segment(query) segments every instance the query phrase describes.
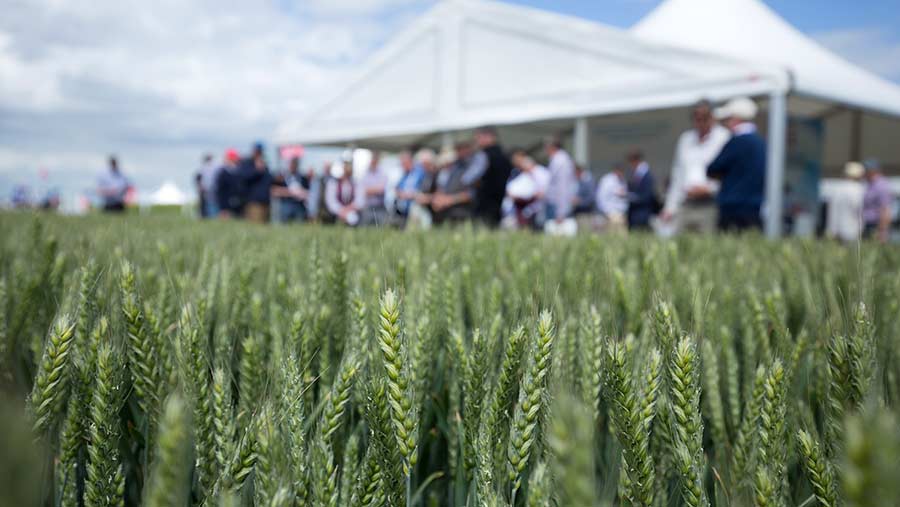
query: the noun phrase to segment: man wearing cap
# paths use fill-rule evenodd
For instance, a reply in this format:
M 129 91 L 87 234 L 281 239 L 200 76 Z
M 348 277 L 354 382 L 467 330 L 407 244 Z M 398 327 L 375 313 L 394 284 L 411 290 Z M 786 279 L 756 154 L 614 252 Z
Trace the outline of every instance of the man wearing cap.
M 865 237 L 870 239 L 874 235 L 880 242 L 884 243 L 888 241 L 892 216 L 893 195 L 887 180 L 884 176 L 879 162 L 874 159 L 869 159 L 863 163 L 865 171 L 866 187 L 863 198 L 862 217 Z
M 684 232 L 713 233 L 715 229 L 716 223 L 715 194 L 718 189 L 718 182 L 708 179 L 706 170 L 709 165 L 721 151 L 732 135 L 728 130 L 714 121 L 711 103 L 704 100 L 695 105 L 691 113 L 692 128 L 681 134 L 677 143 L 671 175 L 671 181 L 660 217 L 663 222 L 674 221 L 675 231 Z
M 224 156 L 224 163 L 215 181 L 216 202 L 219 218 L 238 218 L 242 216 L 245 202 L 244 182 L 238 166 L 240 157 L 236 149 L 227 149 Z
M 861 211 L 864 191 L 861 181 L 864 177 L 865 171 L 863 164 L 856 162 L 848 162 L 843 169 L 847 179 L 835 181 L 829 188 L 825 232 L 828 237 L 846 243 L 858 241 L 861 231 Z
M 715 110 L 715 117 L 723 121 L 724 126 L 731 131 L 732 137 L 725 145 L 720 153 L 708 167 L 706 176 L 720 181 L 720 188 L 717 199 L 719 213 L 718 226 L 721 231 L 740 231 L 762 228 L 761 209 L 764 197 L 766 170 L 766 142 L 757 132 L 756 126 L 753 122 L 758 112 L 756 104 L 750 98 L 737 98 Z

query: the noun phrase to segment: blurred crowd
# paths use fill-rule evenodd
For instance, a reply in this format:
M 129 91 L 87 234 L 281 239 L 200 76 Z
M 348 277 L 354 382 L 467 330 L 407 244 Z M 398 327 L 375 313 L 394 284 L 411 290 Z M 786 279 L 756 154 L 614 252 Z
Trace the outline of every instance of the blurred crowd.
M 495 127 L 477 128 L 472 136 L 436 152 L 424 146 L 399 152 L 400 178 L 389 178 L 379 153 L 373 151 L 369 167 L 355 175 L 352 151 L 338 163 L 327 163 L 321 171 L 310 165 L 303 167 L 300 157 L 289 158 L 283 171 L 270 171 L 263 144 L 257 143 L 246 156 L 233 149 L 226 150 L 220 162 L 208 154 L 195 176 L 201 216 L 208 219 L 243 220 L 259 223 L 312 221 L 357 227 L 382 226 L 425 229 L 440 225 L 473 222 L 492 228 L 537 230 L 559 235 L 573 235 L 580 230 L 618 232 L 643 229 L 667 236 L 685 232 L 744 231 L 762 229 L 767 157 L 766 141 L 757 131 L 758 106 L 750 98 L 738 98 L 718 107 L 704 100 L 691 109 L 691 128 L 679 135 L 664 195 L 658 195 L 653 171 L 640 149 L 631 150 L 596 182 L 590 169 L 577 165 L 558 137 L 544 138 L 541 148 L 503 148 Z M 843 240 L 860 233 L 887 241 L 894 199 L 876 161 L 848 164 L 847 176 L 856 182 L 866 181 L 856 192 L 844 192 L 828 210 L 828 234 Z M 106 211 L 122 210 L 130 186 L 113 157 L 108 171 L 99 178 L 98 186 Z

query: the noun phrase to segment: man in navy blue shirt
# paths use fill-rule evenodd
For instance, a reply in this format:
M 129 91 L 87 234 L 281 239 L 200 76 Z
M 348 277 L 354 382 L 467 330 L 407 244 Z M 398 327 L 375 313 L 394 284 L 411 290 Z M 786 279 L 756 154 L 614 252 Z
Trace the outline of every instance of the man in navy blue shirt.
M 762 228 L 762 223 L 760 211 L 764 198 L 767 150 L 765 141 L 757 132 L 756 126 L 753 122 L 758 112 L 756 104 L 750 98 L 737 98 L 716 110 L 715 114 L 732 133 L 732 137 L 725 145 L 720 153 L 708 167 L 707 172 L 709 178 L 720 180 L 721 184 L 717 199 L 719 215 L 718 226 L 721 231 L 743 231 Z
M 649 230 L 651 218 L 658 213 L 659 203 L 656 192 L 654 179 L 648 164 L 645 160 L 642 152 L 635 150 L 628 154 L 627 159 L 631 172 L 627 182 L 628 198 L 629 205 L 627 215 L 629 230 Z

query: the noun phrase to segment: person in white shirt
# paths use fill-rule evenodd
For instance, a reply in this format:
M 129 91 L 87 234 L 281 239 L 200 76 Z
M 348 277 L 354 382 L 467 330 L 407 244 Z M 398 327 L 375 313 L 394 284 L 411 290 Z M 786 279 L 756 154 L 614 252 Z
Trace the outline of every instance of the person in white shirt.
M 681 135 L 677 143 L 672 170 L 670 183 L 665 202 L 660 218 L 664 223 L 674 222 L 675 232 L 686 232 L 713 233 L 716 228 L 716 212 L 715 195 L 718 189 L 718 183 L 707 178 L 707 168 L 720 152 L 731 136 L 728 130 L 716 122 L 712 113 L 712 105 L 707 101 L 700 101 L 692 110 L 691 116 L 693 127 Z
M 559 139 L 552 137 L 545 139 L 544 145 L 545 151 L 549 159 L 548 168 L 550 174 L 550 180 L 545 194 L 547 219 L 560 223 L 571 216 L 573 212 L 573 204 L 577 189 L 577 182 L 575 165 L 570 155 L 563 149 Z
M 385 196 L 387 184 L 387 177 L 380 165 L 380 153 L 376 151 L 372 153 L 372 158 L 369 168 L 359 181 L 358 187 L 363 203 L 360 209 L 360 217 L 361 225 L 371 226 L 372 225 L 385 225 L 387 218 L 387 213 L 385 205 Z
M 540 214 L 544 206 L 544 198 L 551 179 L 550 172 L 544 167 L 538 164 L 522 149 L 512 151 L 512 164 L 520 172 L 506 184 L 506 202 L 504 207 L 510 211 L 509 218 L 504 224 L 507 228 L 540 227 Z
M 101 173 L 98 178 L 98 193 L 102 199 L 103 203 L 103 210 L 109 212 L 121 212 L 125 210 L 125 204 L 126 196 L 131 186 L 129 180 L 122 174 L 115 156 L 109 156 L 109 169 Z
M 829 193 L 825 231 L 827 236 L 845 243 L 859 241 L 862 231 L 862 212 L 864 192 L 864 186 L 862 180 L 865 174 L 865 167 L 860 162 L 850 162 L 845 165 L 844 172 L 847 179 L 835 182 L 831 187 Z
M 349 226 L 357 226 L 360 221 L 360 211 L 365 203 L 365 196 L 362 189 L 358 189 L 353 179 L 353 167 L 352 160 L 345 160 L 342 169 L 333 174 L 326 184 L 325 191 L 325 205 L 330 214 L 337 220 Z
M 596 197 L 597 208 L 604 220 L 601 229 L 610 231 L 615 230 L 624 231 L 626 226 L 626 217 L 629 205 L 627 185 L 624 175 L 624 168 L 617 164 L 612 171 L 601 178 L 598 187 Z

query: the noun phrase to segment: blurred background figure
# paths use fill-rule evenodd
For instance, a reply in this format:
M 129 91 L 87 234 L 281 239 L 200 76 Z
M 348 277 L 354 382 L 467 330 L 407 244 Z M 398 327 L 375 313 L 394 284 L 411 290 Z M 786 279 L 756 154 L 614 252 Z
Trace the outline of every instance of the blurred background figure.
M 435 224 L 456 223 L 471 219 L 473 214 L 472 203 L 476 190 L 466 183 L 466 176 L 476 152 L 471 142 L 463 141 L 456 144 L 456 149 L 443 149 L 437 161 L 440 171 L 437 176 L 437 182 L 435 192 L 432 197 L 430 206 L 433 220 Z
M 409 150 L 405 150 L 399 154 L 400 165 L 403 172 L 395 187 L 394 211 L 399 218 L 400 226 L 404 225 L 408 216 L 410 206 L 414 201 L 415 197 L 418 192 L 425 174 L 425 172 L 421 165 L 415 163 L 412 154 Z
M 542 226 L 543 218 L 544 198 L 550 179 L 549 171 L 544 167 L 538 164 L 522 149 L 513 150 L 512 157 L 513 166 L 519 173 L 507 183 L 507 197 L 509 201 L 510 213 L 508 219 L 504 219 L 504 228 L 525 228 L 538 229 Z
M 353 163 L 352 154 L 344 159 L 343 165 L 335 169 L 337 174 L 333 174 L 328 180 L 325 187 L 325 202 L 326 208 L 334 220 L 349 226 L 355 226 L 359 224 L 360 220 L 359 210 L 364 201 L 362 197 L 362 192 L 358 191 L 353 180 Z
M 58 210 L 60 206 L 61 202 L 60 194 L 57 189 L 49 189 L 39 203 L 39 207 L 41 210 L 54 212 Z
M 626 158 L 631 171 L 627 181 L 628 201 L 627 221 L 629 230 L 650 230 L 651 219 L 658 211 L 659 203 L 655 187 L 655 181 L 649 165 L 645 160 L 643 153 L 639 150 L 632 150 Z
M 844 168 L 845 179 L 831 188 L 826 220 L 826 235 L 831 238 L 846 243 L 858 241 L 861 234 L 861 218 L 864 188 L 861 182 L 865 175 L 865 167 L 860 162 L 848 162 Z
M 254 144 L 251 156 L 242 163 L 241 173 L 245 181 L 247 195 L 244 208 L 244 216 L 248 221 L 260 224 L 270 222 L 270 213 L 272 177 L 264 155 L 264 145 L 258 142 Z
M 716 228 L 716 218 L 715 195 L 719 184 L 707 177 L 707 168 L 720 152 L 731 136 L 728 130 L 713 119 L 712 104 L 705 100 L 695 105 L 691 113 L 692 128 L 682 133 L 677 142 L 671 174 L 671 180 L 660 219 L 665 223 L 673 222 L 675 232 L 685 232 L 712 233 Z
M 102 200 L 103 210 L 107 212 L 121 212 L 125 210 L 126 196 L 131 186 L 128 180 L 121 172 L 117 160 L 115 156 L 110 156 L 108 160 L 108 169 L 100 174 L 98 178 L 98 194 Z
M 626 230 L 629 205 L 628 200 L 628 191 L 624 168 L 621 164 L 616 164 L 611 171 L 602 177 L 598 185 L 596 200 L 601 219 L 599 229 L 605 232 L 620 232 Z
M 893 212 L 893 197 L 889 183 L 882 173 L 880 162 L 874 159 L 868 159 L 864 163 L 866 185 L 862 208 L 863 234 L 864 238 L 874 238 L 883 243 L 888 242 Z
M 742 97 L 730 101 L 723 106 L 715 110 L 715 117 L 723 121 L 725 127 L 731 131 L 732 137 L 725 145 L 717 157 L 709 166 L 707 172 L 708 178 L 720 180 L 720 188 L 717 199 L 718 207 L 718 227 L 721 231 L 738 232 L 762 228 L 761 208 L 764 200 L 766 164 L 766 142 L 758 133 L 754 122 L 759 108 L 750 98 Z
M 243 217 L 245 190 L 244 180 L 239 167 L 240 157 L 236 149 L 230 148 L 224 153 L 224 163 L 215 181 L 216 197 L 216 207 L 218 211 L 218 217 L 226 219 Z
M 424 147 L 415 154 L 415 162 L 423 169 L 423 178 L 420 186 L 413 203 L 411 203 L 407 219 L 407 227 L 414 229 L 429 229 L 432 225 L 432 218 L 430 206 L 432 197 L 436 190 L 437 186 L 438 162 L 434 151 Z
M 595 210 L 596 183 L 592 173 L 578 163 L 575 167 L 575 176 L 577 183 L 577 188 L 573 203 L 574 215 L 592 214 Z
M 369 167 L 358 183 L 362 202 L 360 209 L 360 224 L 365 226 L 378 225 L 385 225 L 387 218 L 387 211 L 385 205 L 385 195 L 387 187 L 387 177 L 380 165 L 380 152 L 374 151 L 372 156 Z
M 215 184 L 222 166 L 215 163 L 214 158 L 212 154 L 205 154 L 196 175 L 198 191 L 198 195 L 201 217 L 204 218 L 215 218 L 218 214 L 218 209 Z
M 25 185 L 20 184 L 14 186 L 12 192 L 10 200 L 11 204 L 14 209 L 26 209 L 32 206 L 29 188 Z
M 301 173 L 300 168 L 301 163 L 299 158 L 295 157 L 290 160 L 287 170 L 272 179 L 271 196 L 278 200 L 278 222 L 285 223 L 307 221 L 308 212 L 306 203 L 309 197 L 311 183 L 309 177 Z
M 475 141 L 479 149 L 483 152 L 487 162 L 480 177 L 476 179 L 467 173 L 467 177 L 463 183 L 467 185 L 476 185 L 475 214 L 482 222 L 491 227 L 498 226 L 502 217 L 502 204 L 506 191 L 506 184 L 512 172 L 512 165 L 499 143 L 497 130 L 493 127 L 481 127 L 475 131 Z M 473 171 L 473 176 L 479 172 Z
M 549 160 L 547 168 L 550 174 L 550 180 L 547 187 L 545 198 L 545 218 L 546 222 L 553 221 L 559 224 L 572 216 L 574 203 L 578 184 L 576 177 L 575 165 L 571 157 L 562 147 L 561 141 L 555 137 L 549 137 L 544 140 L 544 150 Z

